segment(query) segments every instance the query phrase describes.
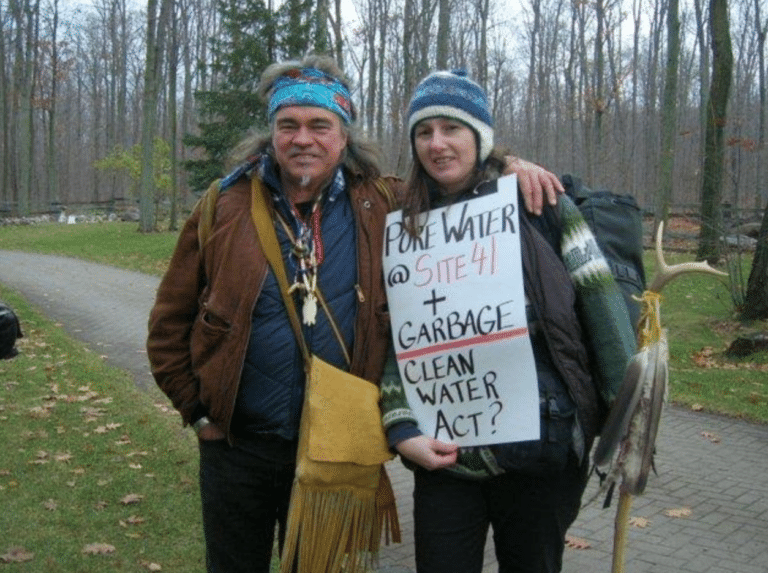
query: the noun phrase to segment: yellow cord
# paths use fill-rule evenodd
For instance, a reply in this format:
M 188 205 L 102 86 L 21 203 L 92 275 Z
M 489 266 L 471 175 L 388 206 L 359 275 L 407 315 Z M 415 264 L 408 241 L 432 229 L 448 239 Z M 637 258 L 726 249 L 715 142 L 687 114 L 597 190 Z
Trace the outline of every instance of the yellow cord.
M 646 290 L 640 299 L 641 311 L 638 327 L 638 348 L 644 348 L 652 343 L 657 342 L 661 339 L 663 334 L 660 319 L 660 310 L 661 294 L 656 292 Z

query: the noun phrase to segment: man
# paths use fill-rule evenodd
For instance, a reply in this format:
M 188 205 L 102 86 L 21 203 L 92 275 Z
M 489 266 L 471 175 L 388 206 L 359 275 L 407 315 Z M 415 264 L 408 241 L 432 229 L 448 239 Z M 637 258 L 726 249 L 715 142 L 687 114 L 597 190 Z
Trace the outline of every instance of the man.
M 299 63 L 275 64 L 264 70 L 258 90 L 267 103 L 270 136 L 249 138 L 234 151 L 240 167 L 221 181 L 212 224 L 203 247 L 198 242 L 199 207 L 184 226 L 149 320 L 148 354 L 156 381 L 198 436 L 200 449 L 200 479 L 208 572 L 268 572 L 277 521 L 281 548 L 293 476 L 304 384 L 303 358 L 283 303 L 278 284 L 268 265 L 251 218 L 251 179 L 256 178 L 268 189 L 273 221 L 296 305 L 303 318 L 302 330 L 311 351 L 327 362 L 377 384 L 382 372 L 390 333 L 381 266 L 384 218 L 390 208 L 386 196 L 374 183 L 380 178 L 374 147 L 359 140 L 353 128 L 355 114 L 346 80 L 332 60 L 312 55 Z M 524 161 L 517 170 L 532 179 L 533 195 L 541 201 L 542 189 L 552 192 L 555 176 Z M 340 332 L 337 338 L 324 311 L 317 304 L 315 286 L 325 296 Z M 352 354 L 348 365 L 339 337 Z M 400 183 L 386 179 L 391 192 Z

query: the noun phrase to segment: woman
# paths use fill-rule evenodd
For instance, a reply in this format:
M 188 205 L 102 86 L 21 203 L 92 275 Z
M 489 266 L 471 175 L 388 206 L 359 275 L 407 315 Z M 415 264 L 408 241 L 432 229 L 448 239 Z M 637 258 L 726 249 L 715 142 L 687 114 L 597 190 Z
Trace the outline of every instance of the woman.
M 392 359 L 382 384 L 382 412 L 388 440 L 415 472 L 414 509 L 417 571 L 421 573 L 479 573 L 482 569 L 487 528 L 492 525 L 499 572 L 560 572 L 566 532 L 577 515 L 587 475 L 589 450 L 599 427 L 599 405 L 613 400 L 629 358 L 634 352 L 634 336 L 619 290 L 586 224 L 569 198 L 561 197 L 556 208 L 545 206 L 543 215 L 520 214 L 520 229 L 526 311 L 540 394 L 541 440 L 468 448 L 435 440 L 419 430 Z M 500 177 L 504 155 L 493 147 L 493 124 L 485 92 L 461 72 L 436 72 L 419 83 L 409 107 L 409 123 L 413 162 L 405 193 L 404 222 L 410 233 L 417 234 L 422 212 L 495 191 L 493 186 L 480 183 Z M 587 273 L 585 257 L 561 257 L 577 249 L 594 253 Z

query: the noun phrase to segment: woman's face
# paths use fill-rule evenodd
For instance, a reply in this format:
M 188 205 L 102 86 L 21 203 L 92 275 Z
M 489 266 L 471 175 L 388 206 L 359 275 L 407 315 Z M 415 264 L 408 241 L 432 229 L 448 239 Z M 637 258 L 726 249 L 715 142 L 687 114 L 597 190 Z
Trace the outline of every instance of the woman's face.
M 477 162 L 477 146 L 474 132 L 468 125 L 456 120 L 438 117 L 424 120 L 416 125 L 414 131 L 414 142 L 417 158 L 426 171 L 438 184 L 443 192 L 450 195 L 458 193 L 466 189 L 472 179 Z

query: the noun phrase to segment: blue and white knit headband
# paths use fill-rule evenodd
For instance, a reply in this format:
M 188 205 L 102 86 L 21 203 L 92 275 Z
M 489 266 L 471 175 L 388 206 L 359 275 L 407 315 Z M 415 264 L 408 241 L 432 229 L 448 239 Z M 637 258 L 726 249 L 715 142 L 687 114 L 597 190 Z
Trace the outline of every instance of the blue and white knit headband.
M 271 124 L 275 114 L 280 108 L 288 106 L 309 106 L 325 108 L 339 115 L 346 126 L 354 119 L 350 93 L 347 87 L 337 79 L 326 73 L 314 68 L 302 68 L 289 71 L 276 79 L 273 85 L 268 107 L 268 118 Z
M 480 85 L 468 78 L 463 70 L 433 72 L 417 85 L 409 107 L 409 132 L 412 139 L 414 128 L 419 121 L 435 117 L 444 117 L 458 120 L 468 125 L 479 134 L 479 161 L 485 161 L 493 148 L 494 138 L 493 119 L 490 112 L 487 95 Z

